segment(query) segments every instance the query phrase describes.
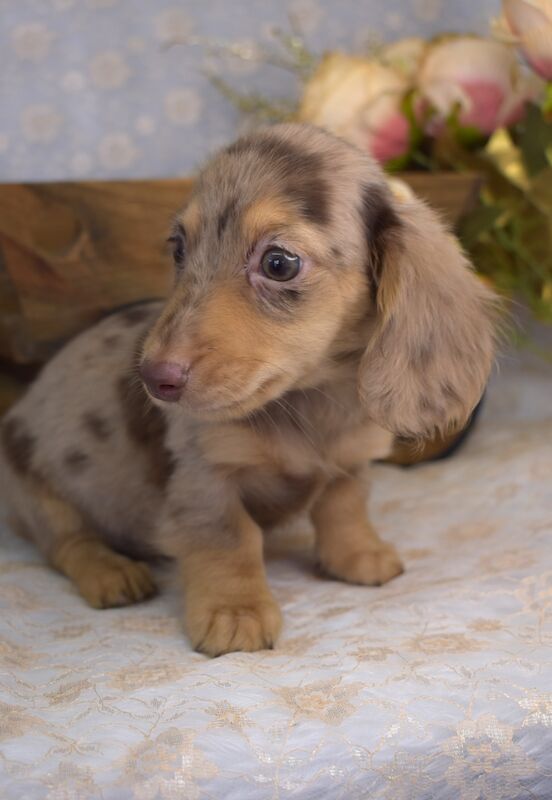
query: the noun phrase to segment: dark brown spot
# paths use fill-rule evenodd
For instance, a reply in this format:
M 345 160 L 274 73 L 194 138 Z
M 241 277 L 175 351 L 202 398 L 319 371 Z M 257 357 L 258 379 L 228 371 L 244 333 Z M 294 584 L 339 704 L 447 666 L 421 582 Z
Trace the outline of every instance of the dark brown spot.
M 116 334 L 109 334 L 103 338 L 103 344 L 109 349 L 116 347 L 120 342 L 120 336 Z
M 303 292 L 296 289 L 271 288 L 270 284 L 259 289 L 258 296 L 264 308 L 269 311 L 280 312 L 292 312 L 303 297 Z
M 286 303 L 290 304 L 294 304 L 301 299 L 303 293 L 299 290 L 289 288 L 291 289 L 284 289 L 280 291 L 280 294 L 285 297 Z
M 274 138 L 261 139 L 256 144 L 256 150 L 281 173 L 283 181 L 282 191 L 299 205 L 301 212 L 306 219 L 320 225 L 326 225 L 330 222 L 328 200 L 330 191 L 326 181 L 320 176 L 324 174 L 325 166 L 323 158 L 318 154 L 306 152 L 297 148 L 289 142 L 283 142 Z
M 31 541 L 33 540 L 33 536 L 31 531 L 27 523 L 18 516 L 11 514 L 8 518 L 8 525 L 17 535 L 26 540 Z
M 434 410 L 434 406 L 432 402 L 426 397 L 422 395 L 419 400 L 419 406 L 420 410 L 425 412 L 429 412 Z
M 336 246 L 332 246 L 330 251 L 332 256 L 336 259 L 340 259 L 344 256 L 340 248 Z
M 83 415 L 83 422 L 85 427 L 94 438 L 100 441 L 105 441 L 109 439 L 111 435 L 111 428 L 107 420 L 103 417 L 95 412 L 88 412 Z
M 272 136 L 266 136 L 262 138 L 256 137 L 244 137 L 236 142 L 227 149 L 227 153 L 242 155 L 246 153 L 254 153 L 261 156 L 269 162 L 276 163 L 287 168 L 288 174 L 292 171 L 299 172 L 306 172 L 313 168 L 322 166 L 322 159 L 317 155 L 298 148 L 291 143 Z
M 68 467 L 75 473 L 81 473 L 88 468 L 90 461 L 89 456 L 82 451 L 75 449 L 66 452 L 64 456 L 64 464 Z
M 171 247 L 173 259 L 176 267 L 178 268 L 182 268 L 186 259 L 187 241 L 186 231 L 181 223 L 177 223 L 174 228 L 172 234 L 167 241 Z
M 435 349 L 433 337 L 429 337 L 426 341 L 416 343 L 415 345 L 412 345 L 411 358 L 413 368 L 422 370 L 427 368 L 433 360 Z
M 330 223 L 328 197 L 330 192 L 327 182 L 315 174 L 302 177 L 294 176 L 288 179 L 284 192 L 297 203 L 303 216 L 310 222 L 323 226 Z
M 125 325 L 130 326 L 143 322 L 151 316 L 151 309 L 146 306 L 135 306 L 122 311 L 119 316 L 121 320 Z
M 235 215 L 236 211 L 236 201 L 232 199 L 227 204 L 219 216 L 217 223 L 217 235 L 219 239 L 222 237 L 226 229 L 231 218 Z
M 13 469 L 20 474 L 25 474 L 29 472 L 31 468 L 31 464 L 34 451 L 35 439 L 27 430 L 22 420 L 16 417 L 10 417 L 4 421 L 1 427 L 1 435 L 3 447 L 7 457 Z
M 441 388 L 443 395 L 447 400 L 456 403 L 460 403 L 461 399 L 459 395 L 452 385 L 448 381 L 442 384 Z
M 362 189 L 361 210 L 369 256 L 369 274 L 371 279 L 373 300 L 376 299 L 378 286 L 381 280 L 386 251 L 401 226 L 401 222 L 383 188 L 376 185 L 367 185 Z
M 325 161 L 321 155 L 305 151 L 288 142 L 283 141 L 271 136 L 263 138 L 242 138 L 227 149 L 228 154 L 244 155 L 250 153 L 261 157 L 274 171 L 276 180 L 281 186 L 282 193 L 298 205 L 301 214 L 309 221 L 321 225 L 327 225 L 330 221 L 329 206 L 330 188 L 322 176 L 325 170 Z
M 115 550 L 120 553 L 136 560 L 151 562 L 159 565 L 166 564 L 170 559 L 164 555 L 156 548 L 152 542 L 145 541 L 137 536 L 130 534 L 118 534 L 110 538 L 110 546 Z
M 165 444 L 166 426 L 164 415 L 150 400 L 142 384 L 133 376 L 125 376 L 120 379 L 118 385 L 119 395 L 122 405 L 127 433 L 131 439 L 146 455 L 148 459 L 148 478 L 152 484 L 160 488 L 164 488 L 174 469 L 174 461 Z
M 243 497 L 244 504 L 248 512 L 261 527 L 268 527 L 280 523 L 303 508 L 319 482 L 317 476 L 290 476 L 283 474 L 275 474 L 268 491 L 263 491 L 262 487 L 257 487 L 257 491 Z

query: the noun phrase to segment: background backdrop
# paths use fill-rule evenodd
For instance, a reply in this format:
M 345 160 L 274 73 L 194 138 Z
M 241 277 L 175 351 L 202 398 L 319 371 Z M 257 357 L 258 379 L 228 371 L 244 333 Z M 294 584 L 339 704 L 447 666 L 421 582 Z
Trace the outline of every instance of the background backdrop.
M 270 32 L 274 26 L 289 29 L 289 15 L 297 19 L 313 52 L 338 47 L 361 51 L 371 42 L 413 35 L 430 35 L 444 30 L 487 33 L 490 17 L 498 12 L 499 0 L 385 0 L 262 0 L 205 0 L 201 2 L 166 0 L 0 0 L 0 181 L 172 176 L 189 174 L 204 157 L 236 134 L 240 115 L 209 83 L 203 72 L 211 60 L 205 47 L 184 44 L 168 47 L 169 41 L 194 37 L 267 49 L 275 46 Z M 272 96 L 290 96 L 296 87 L 296 78 L 282 70 L 225 56 L 218 64 L 220 72 L 239 90 L 257 89 Z

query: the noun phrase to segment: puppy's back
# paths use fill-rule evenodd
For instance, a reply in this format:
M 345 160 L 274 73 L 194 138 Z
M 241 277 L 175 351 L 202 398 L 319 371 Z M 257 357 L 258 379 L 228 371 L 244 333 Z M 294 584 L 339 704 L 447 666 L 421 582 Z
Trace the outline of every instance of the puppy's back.
M 151 411 L 135 373 L 134 367 L 141 341 L 158 313 L 159 303 L 144 303 L 113 313 L 68 343 L 45 367 L 24 395 L 9 411 L 2 422 L 2 446 L 0 450 L 0 490 L 11 514 L 32 537 L 40 536 L 39 519 L 33 511 L 32 494 L 45 485 L 73 504 L 110 538 L 131 536 L 135 528 L 148 530 L 160 501 L 160 489 L 148 477 L 149 462 L 140 439 L 151 425 Z

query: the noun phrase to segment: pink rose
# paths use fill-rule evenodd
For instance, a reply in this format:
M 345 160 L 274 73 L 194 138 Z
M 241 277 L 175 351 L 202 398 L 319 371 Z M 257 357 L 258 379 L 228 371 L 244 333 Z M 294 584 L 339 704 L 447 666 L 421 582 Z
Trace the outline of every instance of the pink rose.
M 452 37 L 439 41 L 430 47 L 422 62 L 418 76 L 418 87 L 423 101 L 435 111 L 429 126 L 434 132 L 457 109 L 460 126 L 477 128 L 482 134 L 489 135 L 497 128 L 512 124 L 523 116 L 525 103 L 536 96 L 540 86 L 534 77 L 523 72 L 517 62 L 515 53 L 511 47 L 500 42 L 468 36 L 464 37 Z
M 529 63 L 539 75 L 548 80 L 552 80 L 552 0 L 503 0 L 504 22 L 515 40 L 519 45 L 525 57 Z

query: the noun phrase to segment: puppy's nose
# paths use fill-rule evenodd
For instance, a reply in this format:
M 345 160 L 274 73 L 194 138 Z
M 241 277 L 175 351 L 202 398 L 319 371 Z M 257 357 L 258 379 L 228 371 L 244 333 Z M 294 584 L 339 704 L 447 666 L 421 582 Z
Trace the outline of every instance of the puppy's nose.
M 189 367 L 178 363 L 163 361 L 156 362 L 150 361 L 144 361 L 140 367 L 140 375 L 151 395 L 158 399 L 168 402 L 175 402 L 180 398 L 188 377 Z

